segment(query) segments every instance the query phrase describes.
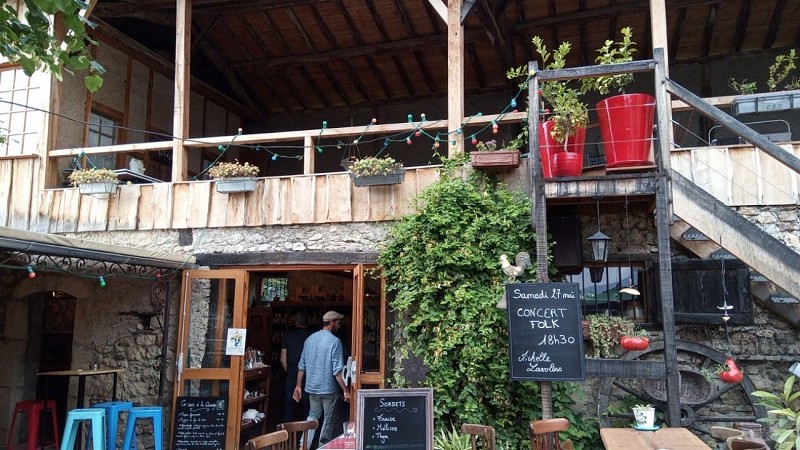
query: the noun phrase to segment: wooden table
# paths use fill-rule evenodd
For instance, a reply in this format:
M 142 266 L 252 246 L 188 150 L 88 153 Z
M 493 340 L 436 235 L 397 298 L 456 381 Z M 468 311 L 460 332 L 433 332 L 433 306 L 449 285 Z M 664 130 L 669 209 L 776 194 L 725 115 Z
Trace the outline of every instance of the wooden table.
M 78 387 L 76 403 L 76 408 L 83 408 L 85 404 L 85 385 L 86 377 L 90 376 L 105 375 L 113 374 L 112 397 L 111 401 L 116 401 L 116 395 L 118 374 L 126 369 L 119 369 L 101 368 L 99 369 L 79 369 L 56 371 L 38 373 L 38 376 L 43 376 L 47 377 L 56 376 L 78 377 Z M 47 382 L 45 389 L 47 392 Z M 46 392 L 46 398 L 48 393 Z
M 709 450 L 709 446 L 687 429 L 678 427 L 674 428 L 662 428 L 656 431 L 642 431 L 631 428 L 601 428 L 600 433 L 605 449 L 613 450 Z

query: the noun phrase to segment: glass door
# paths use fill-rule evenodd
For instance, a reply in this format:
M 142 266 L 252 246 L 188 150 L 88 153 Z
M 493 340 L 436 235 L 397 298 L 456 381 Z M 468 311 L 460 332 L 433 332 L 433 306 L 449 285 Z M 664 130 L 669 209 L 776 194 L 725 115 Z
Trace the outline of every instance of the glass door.
M 225 448 L 233 449 L 238 448 L 241 419 L 241 388 L 244 358 L 237 355 L 239 347 L 244 348 L 244 335 L 238 331 L 245 329 L 245 314 L 247 283 L 244 270 L 184 271 L 183 287 L 178 326 L 178 344 L 176 386 L 173 402 L 174 412 L 179 397 L 222 399 L 227 400 L 227 416 L 225 428 Z M 171 428 L 174 434 L 177 425 L 173 422 Z
M 375 389 L 384 387 L 385 350 L 386 328 L 386 305 L 383 281 L 380 270 L 375 266 L 359 265 L 354 276 L 353 335 L 353 357 L 355 361 L 351 387 L 354 400 L 357 389 Z M 354 417 L 356 405 L 352 401 L 351 408 L 351 418 Z

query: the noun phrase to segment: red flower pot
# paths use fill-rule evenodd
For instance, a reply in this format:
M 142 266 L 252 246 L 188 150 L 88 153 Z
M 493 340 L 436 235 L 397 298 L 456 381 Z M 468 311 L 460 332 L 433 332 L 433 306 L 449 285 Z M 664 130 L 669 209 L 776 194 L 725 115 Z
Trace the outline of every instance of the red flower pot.
M 649 165 L 654 164 L 650 158 L 655 108 L 655 98 L 646 94 L 623 94 L 600 101 L 597 105 L 600 128 L 608 168 L 619 167 Z
M 551 133 L 554 122 L 548 120 L 540 124 L 539 131 L 539 151 L 542 168 L 542 173 L 545 178 L 552 178 L 555 176 L 580 176 L 582 169 L 584 152 L 585 132 L 585 128 L 578 128 L 575 134 L 567 139 L 565 152 L 565 144 L 556 142 Z M 561 157 L 559 173 L 554 173 L 554 156 L 563 153 L 578 155 Z M 576 169 L 575 163 L 576 159 L 579 162 Z M 570 164 L 567 160 L 573 161 Z
M 552 155 L 551 168 L 553 177 L 576 176 L 580 176 L 582 171 L 583 163 L 583 154 L 560 151 Z
M 620 339 L 620 344 L 623 349 L 630 351 L 639 351 L 646 350 L 649 346 L 649 339 L 645 337 L 638 337 L 622 336 Z
M 725 362 L 726 370 L 721 371 L 719 375 L 720 379 L 724 382 L 730 384 L 736 384 L 741 382 L 744 375 L 736 363 L 732 358 L 728 358 Z

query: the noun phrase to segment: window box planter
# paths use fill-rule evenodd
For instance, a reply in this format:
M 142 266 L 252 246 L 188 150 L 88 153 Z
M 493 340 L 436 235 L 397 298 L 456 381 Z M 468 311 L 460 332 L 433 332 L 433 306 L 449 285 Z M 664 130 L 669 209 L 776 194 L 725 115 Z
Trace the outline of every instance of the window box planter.
M 94 182 L 82 183 L 78 185 L 79 193 L 82 195 L 106 195 L 115 193 L 118 183 L 117 181 L 102 181 L 98 182 Z
M 383 175 L 363 176 L 356 176 L 351 173 L 350 175 L 353 182 L 356 187 L 362 187 L 382 185 L 388 185 L 399 184 L 404 181 L 405 169 L 401 169 L 401 170 Z
M 256 186 L 256 177 L 232 177 L 234 178 L 217 179 L 215 183 L 217 192 L 227 194 L 254 191 Z
M 474 151 L 470 153 L 470 158 L 473 169 L 474 168 L 486 171 L 499 172 L 508 171 L 518 167 L 520 163 L 520 154 L 518 150 L 497 150 L 495 151 Z
M 792 90 L 790 91 L 784 91 L 764 93 L 748 94 L 735 97 L 731 103 L 733 115 L 779 111 L 794 109 L 800 109 L 800 90 Z

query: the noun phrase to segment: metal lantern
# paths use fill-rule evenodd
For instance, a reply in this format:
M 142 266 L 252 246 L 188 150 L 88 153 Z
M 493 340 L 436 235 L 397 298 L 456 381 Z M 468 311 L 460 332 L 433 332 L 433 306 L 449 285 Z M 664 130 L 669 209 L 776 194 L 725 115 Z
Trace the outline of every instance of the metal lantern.
M 592 248 L 593 259 L 596 261 L 607 261 L 611 238 L 599 230 L 594 234 L 586 239 L 590 241 Z

